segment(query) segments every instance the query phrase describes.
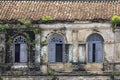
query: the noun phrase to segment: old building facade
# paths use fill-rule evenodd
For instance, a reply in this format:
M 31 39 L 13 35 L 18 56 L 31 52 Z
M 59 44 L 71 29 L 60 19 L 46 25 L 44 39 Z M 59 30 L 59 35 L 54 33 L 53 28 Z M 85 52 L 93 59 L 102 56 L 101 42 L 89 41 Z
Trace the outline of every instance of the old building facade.
M 2 29 L 2 27 L 1 27 L 0 38 L 0 57 L 1 69 L 2 70 L 4 75 L 4 71 L 11 71 L 15 72 L 17 70 L 23 71 L 24 70 L 40 72 L 40 74 L 47 74 L 49 69 L 53 70 L 56 72 L 68 72 L 81 71 L 90 72 L 97 71 L 101 72 L 114 71 L 119 71 L 120 63 L 119 65 L 120 59 L 120 49 L 119 51 L 120 45 L 120 40 L 119 36 L 120 32 L 119 28 L 116 28 L 114 32 L 112 30 L 112 25 L 110 22 L 110 18 L 115 15 L 120 15 L 120 9 L 119 5 L 120 5 L 119 1 L 95 1 L 91 2 L 85 1 L 86 2 L 80 1 L 22 1 L 24 2 L 16 1 L 1 1 L 0 4 L 1 8 L 0 9 L 0 21 L 1 25 L 2 26 L 7 23 L 7 28 Z M 25 19 L 30 20 L 32 24 L 28 25 L 20 23 L 18 19 Z M 41 19 L 44 15 L 44 17 L 48 16 L 51 18 L 46 21 Z

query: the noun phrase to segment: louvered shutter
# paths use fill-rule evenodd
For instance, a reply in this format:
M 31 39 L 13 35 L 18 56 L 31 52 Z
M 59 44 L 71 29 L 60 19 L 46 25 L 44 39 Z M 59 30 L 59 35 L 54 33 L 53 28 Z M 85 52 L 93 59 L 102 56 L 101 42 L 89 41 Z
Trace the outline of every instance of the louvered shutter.
M 27 45 L 25 44 L 20 44 L 20 62 L 27 62 Z
M 56 57 L 55 52 L 55 44 L 50 43 L 49 45 L 48 54 L 48 61 L 51 62 L 55 62 L 55 55 Z
M 103 49 L 102 44 L 103 43 L 99 42 L 97 43 L 96 44 L 96 62 L 103 62 Z
M 89 42 L 88 45 L 88 62 L 93 62 L 93 56 L 91 55 L 93 55 L 92 51 L 93 53 L 92 48 L 93 46 L 91 42 Z

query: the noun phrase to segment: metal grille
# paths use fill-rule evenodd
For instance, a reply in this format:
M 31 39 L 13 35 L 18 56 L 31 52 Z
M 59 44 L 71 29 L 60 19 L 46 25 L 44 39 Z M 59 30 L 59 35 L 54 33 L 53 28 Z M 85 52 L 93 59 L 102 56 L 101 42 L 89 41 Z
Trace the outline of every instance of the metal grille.
M 16 36 L 13 43 L 15 44 L 19 44 L 26 43 L 26 41 L 25 37 L 21 36 L 17 36 L 17 38 Z
M 53 35 L 50 39 L 50 43 L 64 43 L 64 40 L 62 36 L 58 35 Z

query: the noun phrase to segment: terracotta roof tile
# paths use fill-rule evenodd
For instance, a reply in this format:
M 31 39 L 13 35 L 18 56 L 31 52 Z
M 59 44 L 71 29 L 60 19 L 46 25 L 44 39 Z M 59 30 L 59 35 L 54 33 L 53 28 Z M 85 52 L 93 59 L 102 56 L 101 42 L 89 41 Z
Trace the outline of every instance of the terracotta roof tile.
M 14 19 L 25 18 L 33 20 L 39 20 L 43 17 L 41 16 L 51 16 L 53 20 L 88 20 L 98 18 L 106 19 L 110 19 L 112 15 L 120 15 L 120 2 L 116 1 L 112 2 L 102 2 L 104 1 L 98 2 L 91 2 L 75 1 L 45 1 L 41 1 L 37 2 L 33 1 L 22 2 L 18 1 L 9 2 L 5 1 L 6 2 L 2 1 L 0 3 L 0 19 L 3 20 L 9 20 Z

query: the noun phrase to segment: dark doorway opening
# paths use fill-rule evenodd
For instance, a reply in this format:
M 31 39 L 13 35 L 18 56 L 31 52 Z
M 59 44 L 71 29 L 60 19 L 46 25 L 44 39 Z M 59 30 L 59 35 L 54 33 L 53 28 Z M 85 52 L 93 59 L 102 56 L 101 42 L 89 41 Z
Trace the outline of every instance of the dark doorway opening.
M 56 44 L 56 62 L 62 62 L 63 59 L 62 55 L 63 57 L 63 52 L 62 54 L 63 50 L 63 44 Z
M 15 62 L 20 62 L 20 44 L 15 44 Z
M 93 50 L 93 62 L 95 62 L 95 58 L 96 52 L 96 46 L 94 42 L 93 45 L 92 50 L 93 48 L 92 52 Z

